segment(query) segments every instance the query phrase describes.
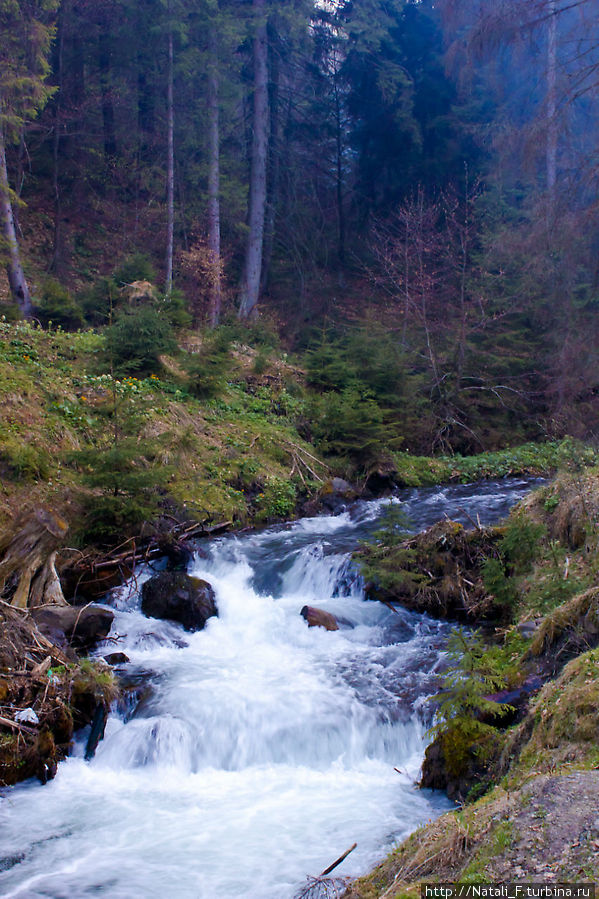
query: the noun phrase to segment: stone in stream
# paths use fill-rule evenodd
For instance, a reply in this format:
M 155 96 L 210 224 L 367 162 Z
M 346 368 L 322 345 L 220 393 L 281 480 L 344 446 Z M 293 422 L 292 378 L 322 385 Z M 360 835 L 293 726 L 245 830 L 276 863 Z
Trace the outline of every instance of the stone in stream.
M 301 609 L 300 613 L 307 622 L 309 627 L 313 627 L 318 626 L 330 631 L 334 631 L 339 629 L 337 621 L 334 615 L 324 610 L 306 605 Z
M 358 495 L 358 491 L 348 482 L 339 477 L 334 477 L 326 482 L 320 491 L 319 496 L 322 506 L 328 511 L 333 514 L 338 514 L 345 511 L 348 503 L 356 499 Z
M 89 762 L 94 756 L 99 742 L 103 739 L 108 716 L 108 707 L 102 702 L 97 705 L 92 721 L 90 733 L 86 745 L 84 759 Z
M 112 666 L 116 666 L 128 663 L 130 660 L 126 654 L 122 652 L 114 652 L 104 656 L 104 661 L 108 664 Z
M 178 622 L 188 631 L 202 630 L 209 618 L 218 615 L 214 591 L 211 585 L 206 581 L 181 572 L 164 571 L 154 576 L 142 585 L 142 611 L 146 616 Z
M 53 605 L 47 605 L 32 610 L 31 614 L 41 632 L 56 643 L 61 633 L 76 647 L 82 649 L 88 649 L 107 636 L 110 630 L 114 616 L 112 611 L 103 607 L 92 605 L 81 608 L 71 606 Z

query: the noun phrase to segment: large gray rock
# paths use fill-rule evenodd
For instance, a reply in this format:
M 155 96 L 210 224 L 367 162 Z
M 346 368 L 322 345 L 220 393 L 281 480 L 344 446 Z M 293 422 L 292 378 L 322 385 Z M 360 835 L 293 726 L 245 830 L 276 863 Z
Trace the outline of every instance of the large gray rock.
M 41 632 L 48 638 L 60 645 L 60 635 L 64 635 L 71 644 L 80 649 L 89 649 L 107 636 L 110 630 L 114 616 L 112 611 L 104 607 L 92 605 L 83 608 L 79 607 L 56 605 L 46 605 L 32 610 L 31 614 Z
M 218 615 L 214 591 L 210 584 L 203 580 L 189 575 L 184 572 L 166 571 L 153 576 L 142 585 L 142 611 L 147 616 L 174 621 L 182 625 L 188 631 L 202 630 L 209 618 Z

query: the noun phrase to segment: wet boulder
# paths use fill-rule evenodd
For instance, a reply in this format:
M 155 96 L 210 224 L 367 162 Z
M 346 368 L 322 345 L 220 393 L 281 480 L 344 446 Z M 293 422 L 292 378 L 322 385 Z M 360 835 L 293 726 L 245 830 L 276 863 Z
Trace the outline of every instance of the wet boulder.
M 309 627 L 322 627 L 330 631 L 335 631 L 340 628 L 334 615 L 324 610 L 306 605 L 302 608 L 300 613 L 307 623 Z
M 111 666 L 116 666 L 128 663 L 130 660 L 126 654 L 122 652 L 114 652 L 104 656 L 104 661 Z
M 218 615 L 214 591 L 210 583 L 180 571 L 166 571 L 158 573 L 142 585 L 142 611 L 146 616 L 173 621 L 180 624 L 189 632 L 203 629 L 208 619 Z
M 333 514 L 339 514 L 345 511 L 350 503 L 354 501 L 358 496 L 358 492 L 350 483 L 339 477 L 334 477 L 326 482 L 320 490 L 319 498 L 323 508 Z
M 76 648 L 84 650 L 90 649 L 99 641 L 106 638 L 111 629 L 114 613 L 105 607 L 92 605 L 81 608 L 71 606 L 53 605 L 47 605 L 32 610 L 31 614 L 40 631 L 49 639 L 60 645 L 62 635 Z

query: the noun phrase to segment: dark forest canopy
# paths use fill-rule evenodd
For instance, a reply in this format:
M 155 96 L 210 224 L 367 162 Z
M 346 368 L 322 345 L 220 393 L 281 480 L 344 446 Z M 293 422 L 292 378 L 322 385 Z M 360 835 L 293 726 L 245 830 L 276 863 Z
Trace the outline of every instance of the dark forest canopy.
M 196 326 L 214 326 L 225 316 L 253 317 L 257 309 L 272 312 L 301 346 L 326 315 L 334 322 L 332 341 L 342 339 L 344 321 L 370 314 L 382 323 L 419 395 L 439 411 L 438 445 L 453 446 L 497 405 L 519 418 L 535 415 L 540 431 L 592 430 L 599 387 L 597 316 L 599 293 L 597 198 L 599 23 L 597 0 L 322 0 L 0 0 L 0 187 L 4 253 L 12 298 L 24 315 L 38 314 L 60 294 L 71 311 L 64 325 L 100 324 L 108 306 L 101 289 L 117 264 L 130 262 L 126 280 L 151 280 Z

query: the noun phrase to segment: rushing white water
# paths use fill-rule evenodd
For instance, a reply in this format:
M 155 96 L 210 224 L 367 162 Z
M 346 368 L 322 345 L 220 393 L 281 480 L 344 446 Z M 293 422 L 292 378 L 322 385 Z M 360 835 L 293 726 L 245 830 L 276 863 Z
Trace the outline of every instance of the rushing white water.
M 450 805 L 445 798 L 414 787 L 424 750 L 423 698 L 434 690 L 434 673 L 442 656 L 448 625 L 402 610 L 397 613 L 363 600 L 360 581 L 347 556 L 359 538 L 372 530 L 385 502 L 362 503 L 335 517 L 319 517 L 241 537 L 223 538 L 201 548 L 191 571 L 213 583 L 220 613 L 200 633 L 188 634 L 176 625 L 143 617 L 139 609 L 139 592 L 130 585 L 111 597 L 120 648 L 131 658 L 123 674 L 138 684 L 140 700 L 131 711 L 112 714 L 94 761 L 85 763 L 81 743 L 48 786 L 28 783 L 0 794 L 0 894 L 5 897 L 63 899 L 101 895 L 116 899 L 175 897 L 182 899 L 291 899 L 310 873 L 316 875 L 355 841 L 358 845 L 338 873 L 361 874 L 397 840 Z M 401 497 L 417 529 L 443 516 L 495 519 L 530 488 L 524 480 L 474 486 L 407 492 Z M 337 633 L 309 627 L 298 613 L 305 602 L 329 610 L 343 621 Z

